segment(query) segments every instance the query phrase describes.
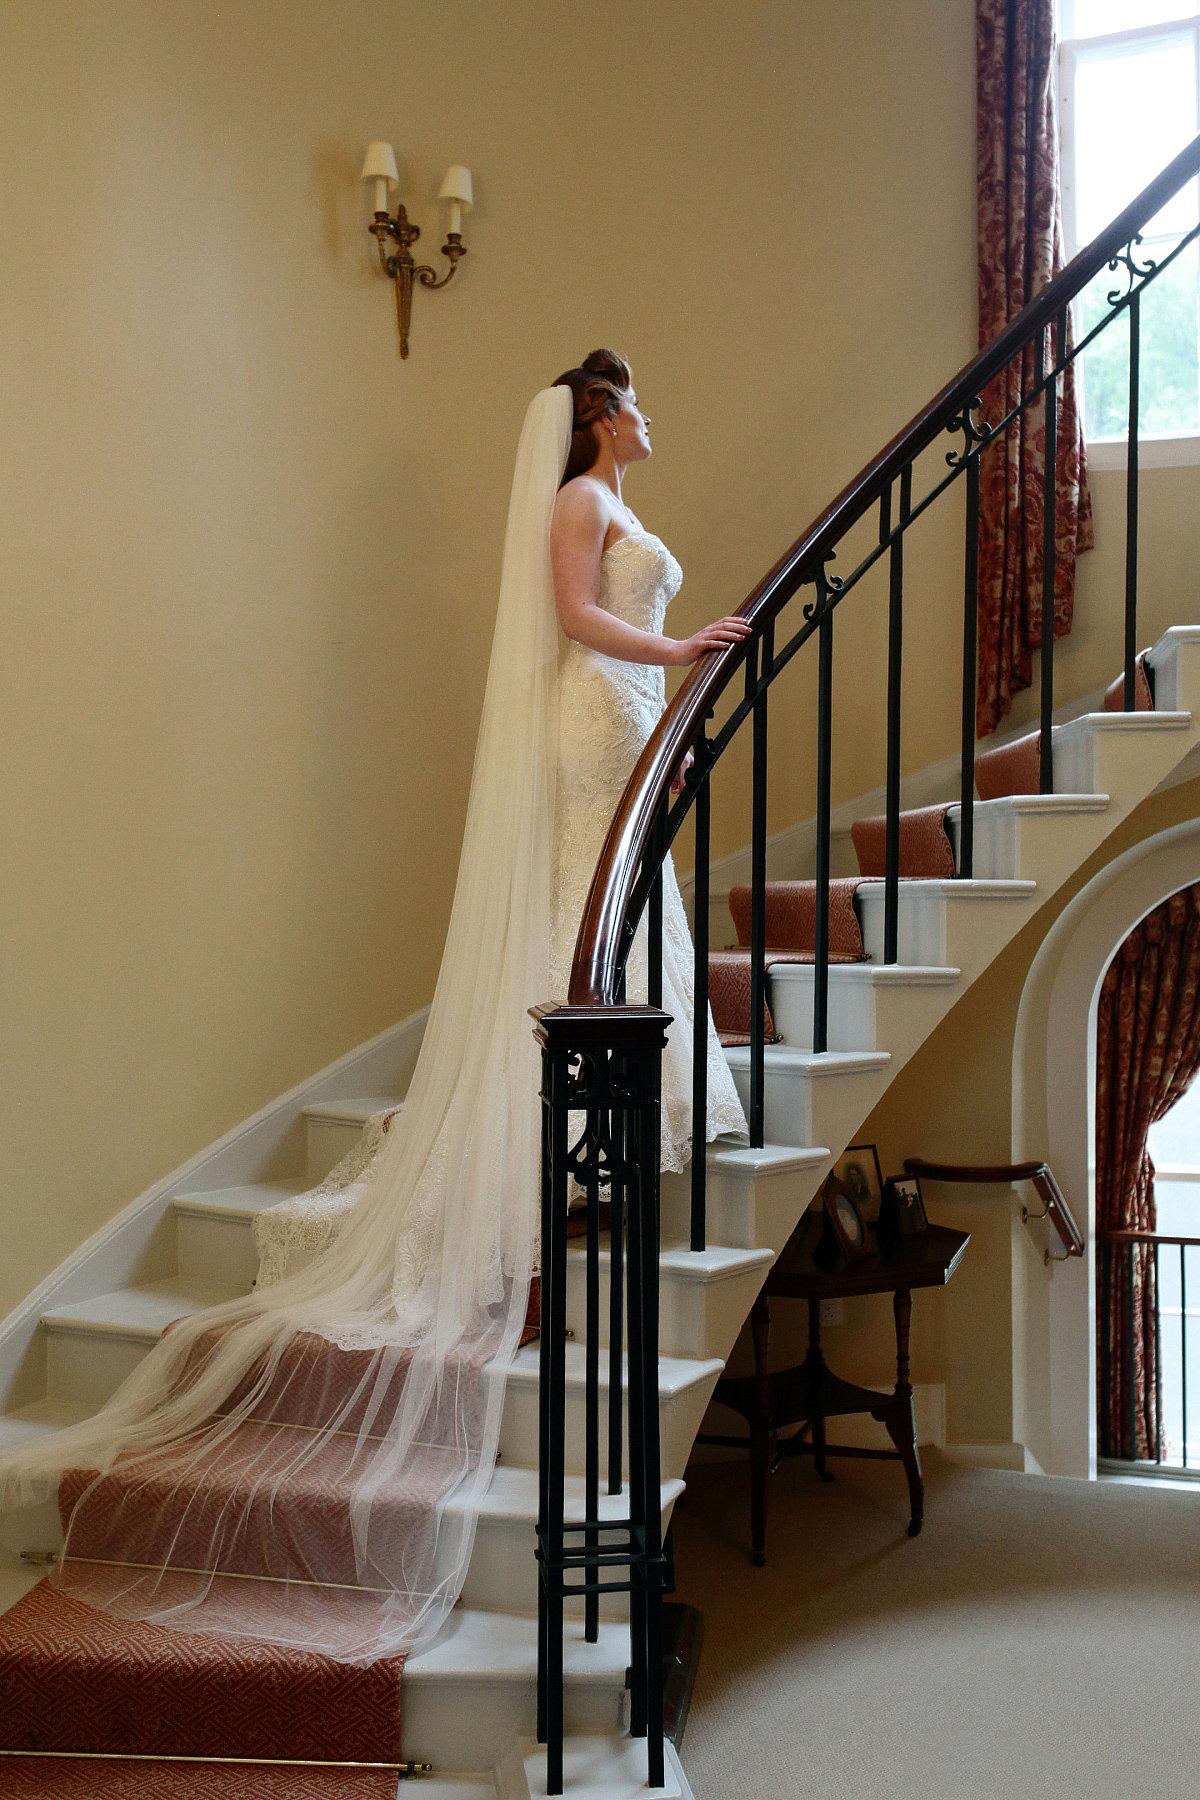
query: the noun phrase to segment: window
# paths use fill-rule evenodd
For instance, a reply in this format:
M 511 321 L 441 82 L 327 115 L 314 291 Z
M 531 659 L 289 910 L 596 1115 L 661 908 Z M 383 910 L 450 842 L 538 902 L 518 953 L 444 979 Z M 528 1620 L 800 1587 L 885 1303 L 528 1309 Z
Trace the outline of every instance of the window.
M 1064 232 L 1068 259 L 1086 244 L 1200 131 L 1200 0 L 1059 0 Z M 1140 367 L 1140 430 L 1143 440 L 1161 440 L 1163 454 L 1155 456 L 1153 443 L 1146 444 L 1145 461 L 1200 461 L 1200 259 L 1195 242 L 1147 290 L 1141 308 Z M 1105 466 L 1104 445 L 1113 445 L 1112 465 L 1123 460 L 1128 423 L 1128 327 L 1118 318 L 1081 357 L 1085 435 L 1101 452 L 1090 457 L 1095 466 Z M 1161 261 L 1197 223 L 1197 182 L 1191 182 L 1148 224 L 1135 254 L 1140 262 Z M 1075 330 L 1082 337 L 1106 314 L 1108 292 L 1124 286 L 1124 270 L 1115 275 L 1104 269 L 1075 304 Z
M 1164 1462 L 1196 1469 L 1200 1462 L 1200 1443 L 1196 1437 L 1200 1385 L 1200 1248 L 1162 1245 L 1159 1250 L 1157 1294 Z M 1156 1231 L 1165 1236 L 1200 1237 L 1200 1079 L 1185 1092 L 1163 1119 L 1149 1128 L 1148 1148 L 1155 1165 Z

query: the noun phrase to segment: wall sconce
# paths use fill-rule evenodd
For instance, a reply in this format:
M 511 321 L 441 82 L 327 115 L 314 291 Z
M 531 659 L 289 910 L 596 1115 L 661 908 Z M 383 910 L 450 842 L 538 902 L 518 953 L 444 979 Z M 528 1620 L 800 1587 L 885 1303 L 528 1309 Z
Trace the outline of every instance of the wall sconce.
M 415 265 L 409 247 L 420 237 L 420 228 L 409 223 L 404 205 L 398 205 L 395 219 L 388 212 L 388 193 L 399 184 L 393 146 L 377 140 L 368 146 L 362 170 L 362 180 L 374 182 L 374 220 L 368 228 L 377 241 L 382 271 L 395 285 L 397 316 L 401 358 L 407 358 L 414 278 L 430 290 L 444 287 L 453 277 L 459 260 L 466 252 L 461 237 L 462 214 L 473 209 L 472 173 L 463 166 L 451 166 L 444 179 L 437 199 L 449 202 L 447 241 L 440 252 L 451 262 L 448 272 L 439 280 L 435 269 L 427 265 Z M 399 245 L 398 253 L 389 255 L 385 243 L 390 236 Z

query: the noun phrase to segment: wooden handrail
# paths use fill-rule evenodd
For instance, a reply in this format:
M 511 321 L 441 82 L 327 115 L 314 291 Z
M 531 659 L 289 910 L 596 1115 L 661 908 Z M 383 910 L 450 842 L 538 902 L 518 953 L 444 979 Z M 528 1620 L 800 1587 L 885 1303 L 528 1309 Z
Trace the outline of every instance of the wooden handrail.
M 1200 171 L 1199 135 L 1085 248 L 869 462 L 758 583 L 737 611 L 756 627 L 749 640 L 699 659 L 686 677 L 644 749 L 617 808 L 597 864 L 581 920 L 568 995 L 574 1005 L 608 1006 L 614 1003 L 624 920 L 654 818 L 685 756 L 747 651 L 802 584 L 812 580 L 839 542 L 907 466 L 965 411 L 993 378 L 1075 299 L 1101 269 L 1112 262 L 1185 182 Z
M 1166 1244 L 1184 1247 L 1200 1247 L 1200 1237 L 1184 1237 L 1159 1234 L 1155 1232 L 1142 1232 L 1129 1230 L 1097 1231 L 1094 1235 L 1099 1242 L 1112 1242 Z
M 934 1163 L 918 1158 L 905 1158 L 905 1170 L 919 1177 L 953 1183 L 1010 1183 L 1022 1180 L 1030 1181 L 1044 1204 L 1045 1213 L 1061 1239 L 1067 1256 L 1083 1256 L 1085 1245 L 1083 1236 L 1052 1171 L 1045 1161 L 1034 1161 L 1013 1165 L 954 1165 Z

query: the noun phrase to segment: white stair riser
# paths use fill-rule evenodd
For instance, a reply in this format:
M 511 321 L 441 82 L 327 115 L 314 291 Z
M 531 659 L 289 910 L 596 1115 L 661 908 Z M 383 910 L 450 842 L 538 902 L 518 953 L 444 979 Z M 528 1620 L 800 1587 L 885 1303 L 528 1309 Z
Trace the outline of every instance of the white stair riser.
M 137 1366 L 153 1345 L 154 1338 L 80 1329 L 43 1326 L 46 1339 L 46 1396 L 50 1399 L 77 1402 L 98 1410 Z
M 889 1050 L 895 1059 L 907 1060 L 956 1002 L 959 989 L 958 972 L 947 978 L 899 984 L 872 981 L 861 964 L 852 970 L 833 966 L 829 969 L 828 1049 L 838 1051 Z M 776 1028 L 785 1044 L 802 1049 L 812 1048 L 815 971 L 812 965 L 778 965 L 768 974 L 769 1000 Z
M 221 1283 L 248 1294 L 252 1290 L 258 1267 L 258 1256 L 254 1245 L 250 1218 L 218 1217 L 176 1210 L 177 1266 L 180 1275 Z
M 306 1117 L 307 1151 L 307 1172 L 309 1180 L 315 1185 L 322 1181 L 330 1172 L 355 1146 L 361 1137 L 362 1125 L 354 1122 L 310 1117 Z
M 765 1070 L 765 1136 L 769 1142 L 788 1145 L 846 1144 L 875 1106 L 891 1079 L 889 1069 L 798 1070 L 786 1068 L 768 1055 Z M 730 1058 L 731 1068 L 743 1107 L 750 1108 L 748 1057 Z
M 664 1269 L 660 1281 L 659 1341 L 661 1353 L 670 1357 L 726 1358 L 765 1278 L 765 1268 L 754 1268 L 707 1281 L 685 1279 Z M 579 1343 L 586 1342 L 586 1264 L 582 1256 L 568 1261 L 567 1300 L 567 1326 Z M 600 1261 L 598 1340 L 606 1348 L 610 1342 L 610 1294 L 608 1253 Z M 626 1288 L 623 1305 L 628 1306 L 628 1293 Z
M 824 1154 L 803 1168 L 744 1175 L 729 1171 L 711 1162 L 708 1166 L 705 1213 L 707 1242 L 738 1248 L 767 1248 L 778 1254 L 832 1164 Z M 663 1242 L 690 1242 L 691 1200 L 690 1172 L 662 1174 L 660 1193 Z
M 1103 821 L 1111 803 L 1101 794 L 1104 806 L 1088 807 L 1081 801 L 1079 810 L 1050 806 L 1043 812 L 1014 801 L 977 802 L 974 811 L 973 838 L 973 878 L 981 880 L 1014 880 L 1036 878 L 1044 888 L 1057 887 L 1092 851 L 1109 828 Z M 959 819 L 957 807 L 946 821 L 955 850 L 956 867 L 959 861 Z
M 535 1520 L 490 1517 L 486 1512 L 480 1517 L 461 1604 L 472 1609 L 536 1616 L 538 1605 L 538 1569 L 535 1557 Z M 599 1617 L 610 1620 L 626 1620 L 629 1615 L 629 1594 L 620 1593 L 600 1597 Z M 567 1615 L 581 1618 L 585 1612 L 583 1598 L 567 1602 Z M 661 1513 L 661 1529 L 665 1536 L 675 1501 L 670 1499 Z M 615 1567 L 604 1579 L 620 1580 L 623 1572 Z M 453 1553 L 453 1543 L 447 1542 L 446 1556 Z
M 1054 734 L 1054 781 L 1057 792 L 1147 794 L 1178 764 L 1191 738 L 1187 720 L 1177 720 L 1173 726 L 1165 708 L 1158 704 L 1154 714 L 1088 714 L 1057 729 Z
M 1169 629 L 1159 643 L 1151 659 L 1154 675 L 1155 699 L 1156 710 L 1167 711 L 1180 710 L 1195 713 L 1200 710 L 1200 626 L 1183 626 Z
M 948 884 L 904 883 L 898 891 L 898 962 L 905 964 L 959 967 L 966 983 L 975 978 L 1026 921 L 1037 899 L 1022 889 L 1010 896 L 983 897 L 965 890 L 960 896 L 947 890 Z M 882 882 L 861 885 L 857 898 L 866 952 L 873 961 L 884 962 L 884 887 Z
M 661 1479 L 682 1479 L 694 1438 L 720 1372 L 715 1366 L 711 1372 L 677 1393 L 659 1394 Z M 538 1383 L 510 1377 L 506 1392 L 500 1438 L 500 1454 L 505 1462 L 521 1467 L 537 1467 L 539 1430 Z M 582 1475 L 585 1471 L 585 1393 L 582 1381 L 568 1381 L 565 1404 L 565 1463 L 567 1474 Z M 601 1357 L 600 1415 L 602 1456 L 607 1440 L 607 1411 L 606 1358 Z M 628 1472 L 628 1394 L 626 1390 L 622 1407 L 623 1469 Z
M 536 1731 L 536 1677 L 532 1674 L 445 1675 L 434 1681 L 405 1676 L 403 1703 L 404 1757 L 433 1763 L 434 1769 L 485 1768 L 495 1764 L 516 1732 L 529 1735 Z M 568 1679 L 564 1685 L 564 1715 L 567 1732 L 592 1733 L 623 1730 L 628 1711 L 623 1668 L 619 1680 L 575 1682 Z
M 54 1328 L 47 1331 L 47 1394 L 50 1398 L 84 1403 L 98 1409 L 147 1354 L 154 1340 L 103 1332 L 83 1326 L 71 1329 Z M 691 1442 L 716 1377 L 715 1370 L 678 1396 L 661 1396 L 663 1477 L 682 1476 Z M 506 1390 L 500 1441 L 503 1459 L 519 1467 L 536 1468 L 538 1459 L 538 1410 L 537 1383 L 513 1377 Z M 584 1392 L 582 1382 L 567 1382 L 567 1467 L 569 1473 L 584 1473 Z

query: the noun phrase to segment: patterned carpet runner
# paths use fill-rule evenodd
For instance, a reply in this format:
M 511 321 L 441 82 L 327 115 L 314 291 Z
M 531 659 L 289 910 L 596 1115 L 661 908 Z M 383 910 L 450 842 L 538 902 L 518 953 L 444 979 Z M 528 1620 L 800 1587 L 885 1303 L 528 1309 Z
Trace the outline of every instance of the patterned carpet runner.
M 363 1667 L 248 1640 L 225 1640 L 116 1619 L 79 1604 L 43 1581 L 0 1618 L 0 1749 L 107 1752 L 146 1756 L 289 1759 L 289 1765 L 0 1757 L 0 1791 L 6 1796 L 89 1797 L 93 1800 L 159 1800 L 159 1796 L 211 1796 L 221 1800 L 381 1800 L 396 1793 L 397 1768 L 303 1767 L 307 1763 L 399 1763 L 402 1658 L 385 1658 Z

